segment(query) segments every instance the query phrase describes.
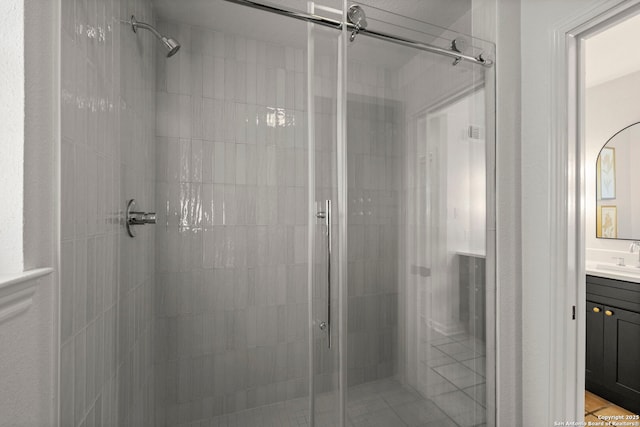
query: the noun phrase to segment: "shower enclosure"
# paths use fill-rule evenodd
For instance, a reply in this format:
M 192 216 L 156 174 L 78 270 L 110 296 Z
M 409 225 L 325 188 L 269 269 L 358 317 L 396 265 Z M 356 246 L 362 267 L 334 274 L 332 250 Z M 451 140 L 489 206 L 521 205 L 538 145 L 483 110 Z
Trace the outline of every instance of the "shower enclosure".
M 112 1 L 112 10 L 75 7 L 75 24 L 63 29 L 62 48 L 72 47 L 83 60 L 62 71 L 63 101 L 72 100 L 63 113 L 63 165 L 73 172 L 61 187 L 82 189 L 83 156 L 98 156 L 98 182 L 113 188 L 95 211 L 75 213 L 63 234 L 62 267 L 68 272 L 74 297 L 61 297 L 61 390 L 60 425 L 82 425 L 100 417 L 105 425 L 194 426 L 495 426 L 495 372 L 494 55 L 494 44 L 475 36 L 479 26 L 470 2 L 444 6 L 441 27 L 412 17 L 411 1 L 402 6 L 376 0 L 355 4 L 335 0 L 260 2 L 237 0 L 213 2 L 199 13 L 183 14 L 183 9 L 203 7 L 204 2 L 157 0 Z M 135 197 L 141 209 L 157 211 L 156 225 L 140 225 L 132 239 L 114 217 Z M 109 94 L 103 120 L 94 121 L 81 93 L 94 85 L 92 64 L 106 61 L 106 78 L 97 70 L 97 82 Z M 107 32 L 101 36 L 111 55 L 93 54 L 94 45 L 77 35 L 83 19 L 103 13 Z M 111 134 L 86 149 L 81 136 L 99 134 L 100 128 Z M 133 13 L 143 21 L 150 32 L 131 32 Z M 62 209 L 70 212 L 84 200 L 62 199 Z M 93 274 L 103 281 L 83 287 L 83 279 Z M 157 48 L 155 37 L 162 41 L 172 55 Z M 76 124 L 65 138 L 65 120 Z M 80 124 L 86 114 L 90 129 Z M 90 219 L 111 218 L 106 224 Z

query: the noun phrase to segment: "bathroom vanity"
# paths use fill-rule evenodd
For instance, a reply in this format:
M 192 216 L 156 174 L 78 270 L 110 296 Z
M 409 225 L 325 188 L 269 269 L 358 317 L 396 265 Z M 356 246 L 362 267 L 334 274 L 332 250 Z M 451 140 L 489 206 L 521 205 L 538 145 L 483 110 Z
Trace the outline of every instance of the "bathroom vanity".
M 485 318 L 486 314 L 486 268 L 485 255 L 471 252 L 458 252 L 459 270 L 459 289 L 460 295 L 459 306 L 460 320 L 465 326 L 468 333 L 484 342 L 486 338 L 486 322 Z
M 619 280 L 620 274 L 602 274 L 588 269 L 586 283 L 586 389 L 616 404 L 636 413 L 640 413 L 640 283 L 630 280 Z

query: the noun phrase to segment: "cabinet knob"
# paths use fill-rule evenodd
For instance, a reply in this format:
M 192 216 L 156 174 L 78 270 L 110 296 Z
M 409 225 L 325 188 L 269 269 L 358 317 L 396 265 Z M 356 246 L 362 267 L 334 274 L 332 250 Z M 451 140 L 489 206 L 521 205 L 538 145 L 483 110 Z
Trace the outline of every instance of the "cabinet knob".
M 612 316 L 614 314 L 613 311 L 609 310 L 606 310 L 605 313 L 606 316 Z
M 598 307 L 593 307 L 592 311 L 596 313 L 598 313 L 602 310 Z

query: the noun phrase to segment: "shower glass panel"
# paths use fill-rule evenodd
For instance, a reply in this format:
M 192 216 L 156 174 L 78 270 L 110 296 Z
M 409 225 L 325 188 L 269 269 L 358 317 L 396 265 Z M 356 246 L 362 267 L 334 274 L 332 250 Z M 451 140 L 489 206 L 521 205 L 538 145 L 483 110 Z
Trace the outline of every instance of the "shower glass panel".
M 306 24 L 220 1 L 220 16 L 235 17 L 210 28 L 162 20 L 158 29 L 174 35 L 183 43 L 180 53 L 169 59 L 157 56 L 158 147 L 157 226 L 156 361 L 158 369 L 156 426 L 216 425 L 259 426 L 270 425 L 305 425 L 309 419 L 310 367 L 308 277 L 308 185 Z M 251 22 L 261 22 L 260 26 L 243 26 L 239 17 Z M 321 188 L 330 187 L 331 180 L 318 183 Z
M 492 369 L 487 363 L 487 340 L 494 323 L 488 321 L 487 294 L 491 295 L 493 284 L 487 281 L 487 263 L 494 263 L 493 254 L 487 252 L 487 155 L 491 156 L 493 140 L 485 111 L 493 109 L 492 69 L 442 56 L 356 34 L 347 49 L 347 111 L 348 210 L 347 351 L 347 425 L 440 426 L 465 426 L 491 425 L 492 416 Z M 366 16 L 368 28 L 449 49 L 454 39 L 465 54 L 493 56 L 493 47 L 490 43 L 359 3 Z M 466 15 L 456 24 L 459 29 L 472 20 Z
M 340 32 L 333 29 L 307 23 L 308 104 L 309 190 L 309 237 L 310 245 L 308 266 L 311 292 L 310 332 L 312 339 L 310 343 L 311 367 L 310 377 L 312 386 L 310 421 L 309 425 L 320 426 L 339 426 L 339 356 L 340 348 L 338 280 L 338 261 L 340 256 L 337 243 L 340 235 L 337 218 L 339 210 L 337 188 L 337 140 L 338 100 L 340 96 L 338 89 L 338 45 Z M 340 19 L 341 5 L 319 4 L 308 2 L 308 11 L 323 16 Z
M 493 155 L 494 70 L 396 44 L 352 32 L 353 27 L 337 30 L 226 2 L 218 2 L 219 19 L 213 29 L 161 19 L 158 28 L 183 42 L 180 53 L 169 60 L 157 55 L 156 197 L 158 214 L 155 305 L 156 425 L 162 426 L 223 425 L 256 426 L 493 426 L 494 272 Z M 362 4 L 357 22 L 374 30 L 450 49 L 453 45 L 469 55 L 492 57 L 495 49 L 490 43 Z M 343 1 L 298 2 L 281 0 L 281 6 L 294 6 L 339 22 L 348 14 Z M 471 16 L 457 12 L 455 27 L 471 34 Z

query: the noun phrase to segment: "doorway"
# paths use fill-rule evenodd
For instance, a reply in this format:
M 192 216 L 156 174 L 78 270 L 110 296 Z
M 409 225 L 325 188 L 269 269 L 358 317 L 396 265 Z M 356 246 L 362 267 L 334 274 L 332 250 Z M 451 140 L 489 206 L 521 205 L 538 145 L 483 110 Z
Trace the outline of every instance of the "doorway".
M 586 275 L 585 284 L 585 345 L 582 354 L 585 366 L 585 422 L 598 422 L 611 416 L 619 416 L 636 423 L 640 407 L 640 371 L 637 364 L 640 349 L 628 348 L 626 343 L 640 340 L 640 292 L 635 292 L 640 279 L 638 259 L 632 252 L 636 247 L 629 244 L 640 237 L 640 198 L 635 188 L 640 150 L 636 134 L 640 132 L 640 110 L 635 107 L 635 101 L 640 94 L 640 55 L 634 53 L 633 41 L 640 33 L 640 16 L 635 8 L 612 17 L 579 39 L 581 57 L 579 73 L 584 161 L 584 262 Z

